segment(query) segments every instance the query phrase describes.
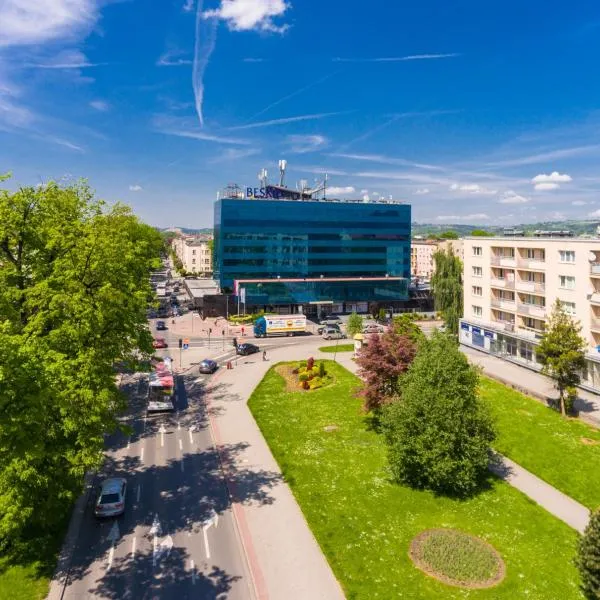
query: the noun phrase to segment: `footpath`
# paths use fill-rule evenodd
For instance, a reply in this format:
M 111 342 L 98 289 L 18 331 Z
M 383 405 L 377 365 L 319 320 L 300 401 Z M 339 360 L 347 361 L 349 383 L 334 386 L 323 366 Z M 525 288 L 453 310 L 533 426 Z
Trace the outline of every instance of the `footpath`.
M 495 461 L 490 464 L 490 470 L 511 485 L 523 493 L 546 510 L 582 534 L 589 520 L 590 512 L 586 507 L 547 483 L 506 457 L 496 453 Z M 528 393 L 526 386 L 530 385 L 529 378 L 524 378 L 523 368 L 512 364 L 507 365 L 518 371 L 513 374 L 512 370 L 508 370 L 508 374 L 501 370 L 501 365 L 495 365 L 493 360 L 490 363 L 494 373 L 501 372 L 505 379 L 503 383 L 517 387 L 516 381 L 520 382 L 517 388 Z M 352 359 L 352 353 L 341 353 L 338 362 L 350 371 L 356 374 L 358 369 L 356 363 Z M 477 363 L 477 351 L 472 358 L 471 352 L 465 352 L 471 362 Z M 548 385 L 548 381 L 536 382 L 537 385 Z M 548 379 L 543 376 L 531 372 L 542 380 Z M 492 376 L 488 368 L 484 367 L 486 374 Z M 495 358 L 484 354 L 483 357 L 493 359 Z M 327 358 L 319 353 L 318 358 Z M 499 363 L 505 364 L 499 359 L 495 359 Z

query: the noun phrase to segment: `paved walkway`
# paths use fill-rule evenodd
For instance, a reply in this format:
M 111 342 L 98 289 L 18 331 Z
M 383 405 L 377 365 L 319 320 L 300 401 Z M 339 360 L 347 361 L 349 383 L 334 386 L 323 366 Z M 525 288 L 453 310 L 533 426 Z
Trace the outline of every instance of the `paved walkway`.
M 535 371 L 466 346 L 461 346 L 461 350 L 466 354 L 471 362 L 482 367 L 485 374 L 546 403 L 550 399 L 557 399 L 557 392 L 551 379 Z M 575 406 L 579 412 L 579 417 L 600 428 L 600 397 L 590 392 L 578 389 L 578 399 Z

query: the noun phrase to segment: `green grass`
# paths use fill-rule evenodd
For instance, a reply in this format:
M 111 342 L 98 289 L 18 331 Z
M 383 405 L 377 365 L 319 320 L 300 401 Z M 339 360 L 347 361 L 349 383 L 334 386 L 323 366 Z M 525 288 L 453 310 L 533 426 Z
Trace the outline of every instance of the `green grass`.
M 359 380 L 336 363 L 329 362 L 327 367 L 337 379 L 335 384 L 303 396 L 285 392 L 283 379 L 273 370 L 269 371 L 250 399 L 249 405 L 302 509 L 311 528 L 349 599 L 491 599 L 567 600 L 580 598 L 578 575 L 572 561 L 575 554 L 577 533 L 502 481 L 490 478 L 489 488 L 467 501 L 438 497 L 426 491 L 416 491 L 389 482 L 384 439 L 368 427 L 358 398 L 353 397 Z M 425 575 L 412 564 L 408 552 L 411 540 L 423 530 L 440 527 L 456 528 L 484 539 L 496 548 L 506 563 L 507 576 L 499 586 L 491 589 L 467 591 L 449 587 Z M 323 429 L 328 425 L 336 425 L 338 429 L 328 432 Z
M 317 348 L 319 351 L 325 353 L 346 352 L 350 352 L 354 351 L 354 344 L 339 344 L 337 347 L 333 345 L 331 346 L 325 346 Z
M 50 579 L 48 576 L 40 575 L 37 564 L 23 565 L 10 565 L 4 559 L 0 563 L 0 598 L 15 600 L 41 600 L 47 596 Z
M 537 401 L 490 379 L 481 377 L 481 396 L 488 401 L 497 423 L 498 438 L 494 444 L 494 448 L 547 482 L 591 509 L 600 506 L 600 431 L 576 419 L 566 418 Z M 594 440 L 599 445 L 587 445 L 581 439 Z
M 456 581 L 474 583 L 483 583 L 495 578 L 499 570 L 498 558 L 492 549 L 485 543 L 474 537 L 455 530 L 440 529 L 430 532 L 419 544 L 418 558 L 435 574 L 442 574 Z

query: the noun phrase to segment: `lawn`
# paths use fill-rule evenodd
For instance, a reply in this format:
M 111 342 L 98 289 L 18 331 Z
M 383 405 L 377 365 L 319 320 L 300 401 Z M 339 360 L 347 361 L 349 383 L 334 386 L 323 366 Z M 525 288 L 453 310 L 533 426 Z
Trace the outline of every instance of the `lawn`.
M 16 565 L 10 565 L 4 560 L 0 562 L 0 598 L 15 600 L 41 600 L 45 598 L 48 593 L 49 577 L 40 575 L 36 564 L 24 566 Z
M 494 444 L 495 449 L 591 509 L 600 506 L 600 432 L 577 419 L 564 417 L 537 401 L 488 378 L 481 377 L 481 396 L 488 401 L 497 423 L 498 438 Z
M 319 347 L 318 350 L 323 353 L 348 352 L 353 352 L 355 348 L 353 344 L 340 344 L 336 347 L 335 345 Z
M 271 369 L 251 397 L 249 405 L 301 507 L 312 530 L 349 599 L 395 598 L 418 599 L 506 599 L 523 598 L 545 600 L 557 598 L 564 600 L 583 598 L 578 589 L 578 575 L 572 561 L 577 537 L 575 532 L 502 481 L 490 478 L 489 488 L 467 501 L 457 501 L 390 483 L 383 438 L 368 427 L 358 399 L 353 394 L 359 380 L 338 364 L 328 361 L 326 366 L 336 378 L 336 384 L 308 393 L 286 392 L 284 379 Z M 410 541 L 424 529 L 452 527 L 483 538 L 496 548 L 506 563 L 507 576 L 498 587 L 485 590 L 464 590 L 448 587 L 425 575 L 412 564 L 408 555 Z M 325 431 L 327 425 L 336 425 L 337 429 Z

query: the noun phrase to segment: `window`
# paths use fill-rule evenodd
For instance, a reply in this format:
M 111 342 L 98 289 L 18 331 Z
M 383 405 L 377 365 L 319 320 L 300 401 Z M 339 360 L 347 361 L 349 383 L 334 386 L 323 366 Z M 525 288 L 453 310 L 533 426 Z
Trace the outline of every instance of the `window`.
M 474 246 L 473 249 L 473 256 L 482 256 L 482 247 Z
M 480 306 L 473 305 L 472 308 L 473 315 L 476 317 L 482 317 L 482 312 L 483 314 L 482 307 Z
M 472 268 L 472 273 L 474 277 L 482 277 L 483 272 L 482 267 L 474 266 Z
M 196 258 L 192 259 L 192 263 L 195 264 L 196 263 L 196 259 L 194 259 Z
M 472 286 L 472 294 L 476 296 L 482 296 L 482 287 L 478 286 Z
M 574 263 L 575 261 L 575 251 L 570 251 L 563 250 L 559 251 L 560 261 L 560 262 L 567 263 Z
M 545 307 L 545 297 L 541 297 L 530 294 L 524 294 L 522 299 L 523 304 L 536 306 L 541 307 Z
M 535 250 L 530 248 L 529 248 L 527 249 L 526 250 L 526 255 L 527 259 L 535 259 Z
M 574 302 L 561 301 L 562 306 L 565 312 L 571 316 L 575 316 L 576 312 L 576 306 Z
M 205 259 L 205 264 L 210 264 L 210 259 Z
M 196 255 L 196 249 L 193 249 L 192 251 L 192 255 Z
M 564 289 L 568 289 L 572 290 L 575 289 L 575 277 L 571 276 L 567 276 L 561 275 L 559 277 L 559 287 Z

